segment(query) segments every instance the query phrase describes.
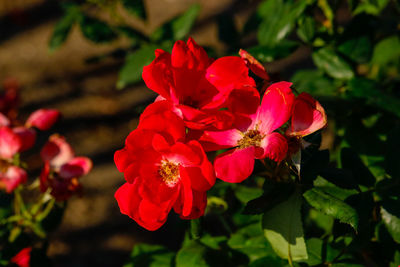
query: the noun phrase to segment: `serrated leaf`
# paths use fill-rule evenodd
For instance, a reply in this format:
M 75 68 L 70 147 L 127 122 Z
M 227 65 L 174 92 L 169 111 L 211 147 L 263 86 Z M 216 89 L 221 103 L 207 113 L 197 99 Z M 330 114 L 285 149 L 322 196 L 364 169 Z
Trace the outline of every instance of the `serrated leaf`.
M 264 234 L 267 239 L 278 256 L 285 259 L 291 259 L 291 261 L 297 261 L 306 260 L 308 257 L 305 243 L 300 210 L 301 210 L 301 197 L 300 192 L 296 191 L 289 199 L 263 214 L 262 225 L 264 230 Z
M 155 57 L 154 51 L 158 48 L 154 45 L 145 45 L 139 49 L 127 55 L 124 65 L 120 71 L 117 86 L 118 89 L 122 89 L 128 85 L 132 84 L 141 80 L 142 70 L 143 72 L 143 67 L 151 63 Z
M 136 16 L 142 19 L 146 19 L 147 18 L 146 11 L 144 3 L 144 0 L 122 0 L 122 3 L 128 12 L 129 12 L 135 16 Z
M 67 7 L 65 11 L 65 15 L 56 24 L 51 37 L 50 36 L 49 45 L 49 49 L 51 52 L 56 50 L 57 49 L 63 44 L 64 44 L 72 27 L 77 21 L 78 20 L 80 15 L 80 11 L 78 7 L 74 5 L 72 5 Z
M 83 15 L 80 20 L 80 27 L 83 34 L 86 38 L 95 43 L 107 43 L 117 38 L 117 36 L 113 29 L 107 24 L 104 22 L 96 18 L 90 16 L 84 15 Z
M 174 18 L 157 29 L 152 35 L 152 39 L 156 41 L 163 40 L 167 39 L 178 40 L 182 39 L 187 36 L 192 28 L 197 17 L 200 12 L 201 7 L 197 4 L 194 4 L 181 15 Z
M 358 216 L 356 210 L 338 198 L 337 198 L 321 189 L 317 188 L 314 188 L 307 191 L 303 194 L 304 197 L 310 205 L 318 210 L 339 220 L 340 222 L 350 224 L 357 232 L 358 224 Z
M 386 199 L 382 204 L 380 211 L 381 212 L 382 220 L 391 236 L 395 242 L 400 243 L 400 201 L 390 200 L 392 199 Z
M 346 80 L 351 79 L 354 75 L 353 70 L 349 64 L 342 58 L 332 49 L 327 47 L 324 47 L 312 53 L 312 58 L 316 66 L 327 73 L 330 76 L 337 79 Z

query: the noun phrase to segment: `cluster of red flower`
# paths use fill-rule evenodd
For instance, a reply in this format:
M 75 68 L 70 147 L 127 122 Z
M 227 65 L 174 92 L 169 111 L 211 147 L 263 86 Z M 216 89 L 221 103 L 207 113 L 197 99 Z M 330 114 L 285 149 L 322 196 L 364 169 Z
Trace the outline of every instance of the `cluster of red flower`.
M 116 152 L 114 158 L 117 168 L 124 173 L 126 183 L 118 189 L 115 195 L 122 213 L 131 217 L 140 225 L 149 230 L 156 230 L 164 224 L 172 207 L 183 219 L 193 219 L 203 216 L 207 201 L 206 192 L 214 185 L 216 177 L 226 182 L 237 183 L 249 177 L 253 171 L 255 159 L 263 159 L 267 158 L 280 162 L 300 149 L 299 139 L 325 126 L 326 122 L 325 112 L 319 103 L 305 92 L 295 97 L 288 82 L 269 83 L 269 77 L 262 65 L 244 50 L 239 51 L 240 57 L 228 56 L 213 60 L 191 39 L 186 43 L 177 40 L 171 54 L 162 50 L 155 50 L 156 59 L 143 69 L 143 78 L 148 88 L 159 94 L 155 102 L 149 105 L 141 115 L 138 127 L 127 137 L 124 148 Z M 205 152 L 233 148 L 215 157 L 214 165 L 208 160 Z M 262 101 L 255 80 L 249 76 L 249 70 L 262 81 L 259 86 L 264 93 Z M 280 129 L 291 117 L 291 124 L 286 130 Z
M 60 112 L 53 109 L 40 109 L 32 113 L 23 125 L 17 119 L 18 91 L 18 84 L 13 80 L 9 80 L 4 83 L 4 93 L 0 97 L 0 189 L 3 188 L 8 193 L 10 193 L 21 184 L 26 182 L 28 177 L 26 171 L 20 161 L 15 159 L 19 153 L 28 150 L 34 146 L 36 139 L 36 133 L 35 128 L 43 131 L 49 130 L 60 117 Z M 89 172 L 92 165 L 90 159 L 83 157 L 74 157 L 73 150 L 63 137 L 53 134 L 43 148 L 40 154 L 45 164 L 44 168 L 40 177 L 40 187 L 43 193 L 49 188 L 52 195 L 58 200 L 66 200 L 69 196 L 80 188 L 77 178 Z

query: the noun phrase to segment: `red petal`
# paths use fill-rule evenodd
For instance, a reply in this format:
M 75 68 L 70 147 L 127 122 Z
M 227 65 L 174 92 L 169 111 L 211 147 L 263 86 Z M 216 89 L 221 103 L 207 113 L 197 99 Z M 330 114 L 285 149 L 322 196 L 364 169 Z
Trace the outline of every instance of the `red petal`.
M 305 136 L 310 134 L 324 127 L 327 122 L 327 118 L 324 110 L 320 103 L 314 99 L 307 93 L 303 92 L 296 98 L 293 105 L 292 116 L 292 120 L 291 129 L 286 132 L 290 136 Z
M 114 161 L 118 170 L 121 172 L 125 172 L 123 171 L 132 163 L 133 159 L 129 153 L 126 147 L 122 148 L 124 149 L 118 150 L 114 153 Z
M 48 161 L 46 161 L 42 170 L 39 179 L 40 177 L 40 190 L 43 192 L 45 192 L 49 186 L 49 179 L 50 169 L 50 165 Z
M 190 178 L 186 172 L 184 167 L 180 166 L 179 171 L 180 169 L 181 182 L 180 199 L 179 197 L 174 206 L 180 206 L 181 213 L 178 213 L 184 217 L 185 217 L 189 215 L 192 209 L 193 201 L 193 196 Z M 177 210 L 176 208 L 175 211 Z
M 196 219 L 204 215 L 205 209 L 207 205 L 207 196 L 206 192 L 199 192 L 192 190 L 193 198 L 192 208 L 190 212 L 187 216 L 183 216 L 181 212 L 174 207 L 175 212 L 179 214 L 181 214 L 179 218 L 186 219 Z
M 172 73 L 171 68 L 172 68 L 171 63 L 171 55 L 164 51 L 160 50 L 156 50 L 156 58 L 150 65 L 143 67 L 142 77 L 148 88 L 161 95 L 167 99 L 170 99 L 170 87 L 173 81 Z
M 181 143 L 177 143 L 172 146 L 168 152 L 163 153 L 163 156 L 170 161 L 178 163 L 184 166 L 186 166 L 197 165 L 201 163 L 201 155 L 199 155 L 189 146 L 185 144 Z
M 22 144 L 21 148 L 20 148 L 19 152 L 25 151 L 31 148 L 34 144 L 36 140 L 36 131 L 30 128 L 22 127 L 15 127 L 17 128 L 13 128 L 13 132 L 18 135 L 21 140 Z
M 261 148 L 257 148 L 256 151 L 256 158 L 261 159 L 268 157 L 269 158 L 275 161 L 280 162 L 286 157 L 288 149 L 288 145 L 285 137 L 278 133 L 274 132 L 264 137 L 264 138 L 261 143 Z
M 9 261 L 15 264 L 19 266 L 17 267 L 29 267 L 30 265 L 30 260 L 31 256 L 30 256 L 32 249 L 31 247 L 26 247 L 16 254 L 13 258 Z
M 233 90 L 229 96 L 227 102 L 227 106 L 229 110 L 233 112 L 238 113 L 252 114 L 256 112 L 260 104 L 260 95 L 257 89 L 253 87 L 241 87 L 243 88 Z
M 269 81 L 269 76 L 266 71 L 263 65 L 258 61 L 250 54 L 246 51 L 242 49 L 239 50 L 239 56 L 240 54 L 241 58 L 245 60 L 246 64 L 254 74 L 263 79 Z
M 75 157 L 69 161 L 65 164 L 61 166 L 59 173 L 60 177 L 67 179 L 71 178 L 78 177 L 88 174 L 92 167 L 92 162 L 89 158 L 83 157 Z
M 22 142 L 18 135 L 13 132 L 9 127 L 5 126 L 4 126 L 0 128 L 0 157 L 6 159 L 10 159 L 20 150 L 22 146 Z
M 59 118 L 61 113 L 57 110 L 53 109 L 39 109 L 31 114 L 27 120 L 26 122 L 26 126 L 29 127 L 35 127 L 41 130 L 46 130 L 50 129 Z
M 271 85 L 267 89 L 262 100 L 261 106 L 258 112 L 257 123 L 261 132 L 265 134 L 270 133 L 285 123 L 289 118 L 291 114 L 292 105 L 294 100 L 294 95 L 290 87 L 292 83 L 286 82 L 279 82 Z
M 229 148 L 237 146 L 237 142 L 243 137 L 242 133 L 239 130 L 235 129 L 229 129 L 231 130 L 219 131 L 205 131 L 203 135 L 201 136 L 199 140 L 201 143 L 205 142 L 206 144 L 206 151 L 212 151 Z
M 230 150 L 221 154 L 217 156 L 214 162 L 214 166 L 217 177 L 226 182 L 233 183 L 240 183 L 251 175 L 254 167 L 254 161 L 255 147 L 249 147 L 247 148 Z
M 55 134 L 50 136 L 49 140 L 42 149 L 40 154 L 44 162 L 49 161 L 52 168 L 58 168 L 62 165 L 66 163 L 74 157 L 74 153 L 72 147 L 66 142 L 65 138 L 59 135 Z
M 5 188 L 7 193 L 10 193 L 22 183 L 25 183 L 27 180 L 27 175 L 25 171 L 21 168 L 14 166 L 10 166 L 5 173 L 0 173 L 0 187 L 4 187 Z
M 213 62 L 207 70 L 206 79 L 212 84 L 222 93 L 230 92 L 231 90 L 243 87 L 244 86 L 250 86 L 255 87 L 255 83 L 253 79 L 247 75 L 249 71 L 243 60 L 241 58 L 232 56 L 228 56 L 220 58 Z

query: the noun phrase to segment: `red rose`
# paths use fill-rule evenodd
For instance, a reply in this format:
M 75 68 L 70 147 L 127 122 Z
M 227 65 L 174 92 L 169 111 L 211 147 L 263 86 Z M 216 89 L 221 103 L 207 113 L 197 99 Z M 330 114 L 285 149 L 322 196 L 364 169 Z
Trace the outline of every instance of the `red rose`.
M 133 219 L 140 225 L 149 230 L 156 230 L 164 224 L 172 207 L 183 219 L 190 219 L 197 218 L 203 215 L 207 201 L 206 192 L 215 183 L 215 177 L 212 165 L 208 160 L 200 144 L 196 141 L 185 142 L 186 131 L 183 120 L 167 109 L 163 103 L 153 103 L 142 115 L 138 128 L 127 137 L 124 148 L 115 152 L 114 159 L 117 167 L 124 175 L 127 182 L 118 189 L 115 195 L 122 213 L 127 215 Z

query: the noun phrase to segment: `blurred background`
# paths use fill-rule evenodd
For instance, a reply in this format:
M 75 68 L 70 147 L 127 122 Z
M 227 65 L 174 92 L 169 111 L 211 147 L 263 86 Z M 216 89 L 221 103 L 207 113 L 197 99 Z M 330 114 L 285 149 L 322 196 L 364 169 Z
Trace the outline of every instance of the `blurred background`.
M 386 142 L 386 133 L 399 123 L 400 109 L 399 90 L 400 40 L 399 5 L 397 1 L 344 1 L 218 0 L 151 0 L 141 1 L 117 0 L 57 1 L 53 0 L 0 0 L 0 83 L 10 78 L 18 81 L 21 96 L 20 115 L 22 119 L 38 108 L 54 108 L 61 111 L 63 117 L 53 131 L 65 135 L 77 154 L 90 157 L 94 164 L 93 171 L 81 180 L 84 187 L 84 196 L 69 199 L 61 226 L 50 237 L 48 254 L 56 266 L 121 266 L 128 258 L 133 245 L 140 242 L 163 244 L 173 249 L 178 248 L 182 238 L 181 225 L 173 214 L 165 226 L 155 232 L 149 232 L 141 228 L 132 220 L 121 214 L 113 195 L 124 180 L 113 163 L 113 153 L 122 147 L 126 136 L 137 126 L 138 117 L 145 107 L 154 100 L 155 94 L 144 86 L 140 79 L 142 66 L 151 63 L 155 48 L 170 49 L 174 40 L 191 36 L 214 57 L 237 53 L 240 47 L 245 48 L 264 63 L 273 80 L 292 80 L 299 91 L 308 91 L 318 98 L 326 109 L 330 120 L 328 128 L 324 131 L 321 148 L 339 149 L 342 144 L 349 144 L 359 153 L 365 155 L 364 162 L 379 154 L 378 166 L 374 175 L 380 176 L 378 168 L 382 157 L 382 142 Z M 41 160 L 32 156 L 27 160 L 33 172 L 40 173 Z M 131 6 L 132 2 L 142 2 L 144 6 Z M 48 136 L 42 136 L 38 144 L 43 144 Z

